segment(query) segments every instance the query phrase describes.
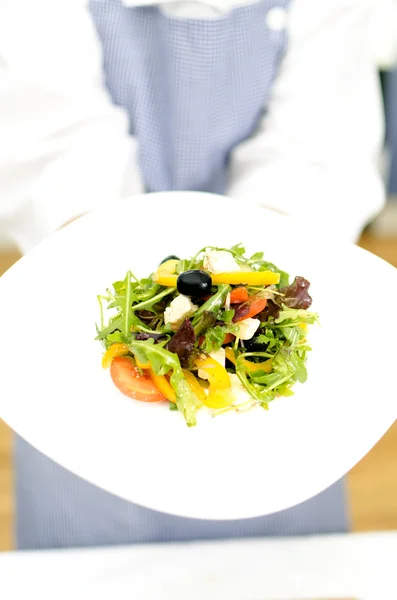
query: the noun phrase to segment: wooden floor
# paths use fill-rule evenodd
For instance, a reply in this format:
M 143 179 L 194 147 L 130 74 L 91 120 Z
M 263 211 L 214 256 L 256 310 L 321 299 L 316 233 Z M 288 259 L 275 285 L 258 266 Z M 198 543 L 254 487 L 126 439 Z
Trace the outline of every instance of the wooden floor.
M 352 525 L 354 531 L 397 529 L 397 422 L 377 445 L 348 475 L 348 489 L 351 503 Z M 0 551 L 9 549 L 13 547 L 12 529 L 13 523 L 13 508 L 11 450 L 11 444 L 12 438 L 10 430 L 0 420 Z M 365 235 L 361 242 L 362 246 L 397 266 L 397 239 L 381 240 Z M 0 254 L 0 274 L 17 259 L 15 254 Z

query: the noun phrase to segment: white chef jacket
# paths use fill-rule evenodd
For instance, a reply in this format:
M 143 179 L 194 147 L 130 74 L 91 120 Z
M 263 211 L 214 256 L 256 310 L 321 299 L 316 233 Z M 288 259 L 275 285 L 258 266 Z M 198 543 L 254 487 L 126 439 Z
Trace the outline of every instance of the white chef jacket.
M 0 223 L 24 252 L 72 218 L 127 196 L 143 193 L 143 184 L 137 160 L 138 143 L 128 132 L 128 119 L 124 111 L 112 103 L 103 79 L 100 43 L 84 0 L 0 0 Z M 336 237 L 355 240 L 366 223 L 375 216 L 384 204 L 385 194 L 378 167 L 383 141 L 383 112 L 376 66 L 370 41 L 370 22 L 373 6 L 372 0 L 292 0 L 289 11 L 276 7 L 267 14 L 267 26 L 273 30 L 288 29 L 288 48 L 272 90 L 270 102 L 254 135 L 235 149 L 231 158 L 228 194 L 304 219 L 308 227 L 334 231 Z M 249 3 L 242 0 L 206 0 L 202 2 L 158 0 L 164 10 L 175 18 L 214 18 L 238 5 Z M 137 6 L 152 4 L 149 0 L 122 0 L 126 5 Z

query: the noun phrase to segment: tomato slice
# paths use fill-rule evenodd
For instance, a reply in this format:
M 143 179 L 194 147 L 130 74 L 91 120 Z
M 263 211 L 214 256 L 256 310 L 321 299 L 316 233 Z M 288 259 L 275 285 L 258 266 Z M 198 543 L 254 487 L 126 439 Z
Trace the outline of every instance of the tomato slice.
M 247 301 L 249 298 L 248 292 L 246 288 L 241 286 L 240 286 L 233 289 L 230 295 L 230 303 L 233 304 L 238 304 Z
M 154 402 L 166 400 L 162 394 L 157 389 L 149 375 L 141 375 L 138 369 L 131 358 L 127 356 L 121 356 L 113 359 L 110 368 L 110 372 L 113 382 L 120 391 L 127 396 L 143 402 Z
M 227 333 L 224 339 L 223 344 L 224 345 L 228 344 L 234 341 L 235 337 L 233 334 L 229 333 Z
M 248 301 L 249 305 L 249 312 L 247 316 L 244 318 L 251 318 L 255 316 L 264 310 L 267 304 L 267 299 L 265 298 L 257 297 L 253 297 L 252 299 Z
M 264 310 L 267 304 L 267 299 L 263 297 L 257 296 L 252 296 L 248 301 L 239 305 L 236 309 L 234 317 L 232 322 L 237 322 L 248 318 L 252 318 Z

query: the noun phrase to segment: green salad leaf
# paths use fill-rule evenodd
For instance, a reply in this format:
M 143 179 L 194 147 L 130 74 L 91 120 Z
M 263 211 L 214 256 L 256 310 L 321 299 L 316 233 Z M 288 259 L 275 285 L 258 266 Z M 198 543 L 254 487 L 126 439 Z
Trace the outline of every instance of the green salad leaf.
M 224 342 L 226 335 L 230 333 L 234 335 L 238 335 L 239 330 L 237 325 L 232 323 L 223 325 L 218 325 L 208 330 L 205 334 L 205 340 L 203 349 L 206 353 L 210 353 L 219 350 L 222 346 Z
M 176 402 L 178 409 L 184 416 L 188 426 L 194 426 L 196 423 L 196 417 L 197 411 L 201 404 L 189 386 L 184 375 L 177 355 L 170 352 L 158 344 L 153 343 L 153 340 L 145 341 L 130 341 L 129 346 L 132 353 L 135 354 L 142 363 L 150 362 L 152 368 L 157 375 L 164 375 L 172 371 L 170 382 L 176 394 L 177 401 Z

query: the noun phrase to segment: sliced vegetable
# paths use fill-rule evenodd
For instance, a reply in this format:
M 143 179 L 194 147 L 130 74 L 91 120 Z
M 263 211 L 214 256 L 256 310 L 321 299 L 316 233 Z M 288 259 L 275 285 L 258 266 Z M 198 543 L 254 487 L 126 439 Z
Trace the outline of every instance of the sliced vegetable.
M 151 366 L 149 362 L 143 363 L 136 357 L 135 358 L 135 362 L 138 368 L 139 368 L 142 370 L 146 370 L 150 369 Z
M 224 389 L 230 387 L 230 380 L 227 372 L 225 368 L 217 361 L 208 355 L 203 354 L 194 360 L 194 364 L 198 369 L 202 370 L 207 374 L 209 383 L 212 390 L 217 389 Z
M 253 362 L 246 359 L 242 359 L 242 364 L 246 370 L 252 373 L 262 371 L 266 373 L 270 373 L 272 370 L 272 359 L 269 359 L 266 361 L 258 363 Z
M 156 273 L 167 274 L 175 274 L 177 265 L 178 265 L 179 261 L 180 260 L 176 257 L 169 257 L 169 258 L 165 260 L 161 263 L 157 269 Z
M 131 358 L 126 356 L 121 356 L 113 359 L 110 368 L 110 373 L 113 381 L 117 388 L 124 394 L 129 397 L 140 401 L 151 402 L 163 401 L 166 398 L 159 392 L 149 375 L 141 375 L 138 369 Z
M 248 292 L 246 288 L 242 286 L 233 289 L 230 295 L 230 304 L 239 304 L 244 302 L 248 300 L 249 296 Z
M 267 302 L 267 298 L 259 295 L 251 297 L 247 302 L 239 305 L 236 309 L 235 314 L 233 318 L 233 322 L 239 322 L 239 321 L 254 317 L 265 309 Z
M 260 271 L 241 271 L 237 272 L 233 272 L 214 274 L 212 276 L 213 285 L 222 284 L 228 284 L 232 285 L 245 284 L 256 286 L 265 285 L 263 286 L 277 284 L 280 279 L 280 274 L 269 271 L 260 272 Z
M 208 321 L 208 316 L 212 314 L 211 318 L 216 321 L 216 317 L 224 305 L 226 297 L 230 290 L 230 285 L 219 285 L 217 292 L 196 311 L 192 322 L 194 329 L 196 335 L 203 335 L 203 317 L 207 314 L 205 321 Z
M 227 333 L 224 339 L 223 344 L 224 345 L 228 344 L 234 341 L 235 337 L 236 336 L 231 333 Z
M 153 276 L 153 280 L 159 285 L 166 287 L 176 287 L 177 285 L 177 275 L 164 273 L 157 271 Z
M 210 392 L 203 402 L 203 404 L 209 408 L 215 409 L 224 408 L 233 404 L 235 397 L 231 387 L 224 389 L 215 389 L 210 391 Z
M 157 375 L 153 370 L 149 370 L 149 375 L 154 384 L 157 389 L 165 398 L 171 402 L 176 403 L 176 394 L 174 390 L 167 379 L 164 375 Z
M 237 285 L 241 284 L 257 286 L 264 285 L 264 286 L 278 284 L 280 280 L 280 274 L 269 271 L 239 271 L 237 272 L 231 272 L 212 274 L 212 283 L 215 285 L 222 284 Z M 177 275 L 162 273 L 157 271 L 153 278 L 157 284 L 168 287 L 175 287 L 177 284 Z
M 102 368 L 106 368 L 110 367 L 113 358 L 129 354 L 129 349 L 127 345 L 123 343 L 113 343 L 104 354 L 102 358 Z
M 176 402 L 178 409 L 183 415 L 188 426 L 194 426 L 196 423 L 196 416 L 197 410 L 201 404 L 196 396 L 192 391 L 183 374 L 178 357 L 178 356 L 159 346 L 159 344 L 150 344 L 144 341 L 131 341 L 130 348 L 134 355 L 138 355 L 141 362 L 146 362 L 150 361 L 153 371 L 158 375 L 163 375 L 172 370 L 170 382 L 176 393 Z
M 236 365 L 236 359 L 234 350 L 230 347 L 226 347 L 225 350 L 226 359 L 227 359 L 235 365 Z
M 256 363 L 248 360 L 244 358 L 240 358 L 239 363 L 245 370 L 251 373 L 262 371 L 265 373 L 270 373 L 272 369 L 272 359 L 269 359 L 263 362 Z M 236 366 L 236 358 L 235 353 L 233 349 L 229 347 L 225 349 L 226 354 L 226 358 Z
M 204 403 L 205 398 L 206 399 L 207 395 L 205 391 L 201 386 L 199 382 L 193 374 L 192 372 L 186 369 L 183 369 L 183 373 L 191 389 L 200 401 Z

